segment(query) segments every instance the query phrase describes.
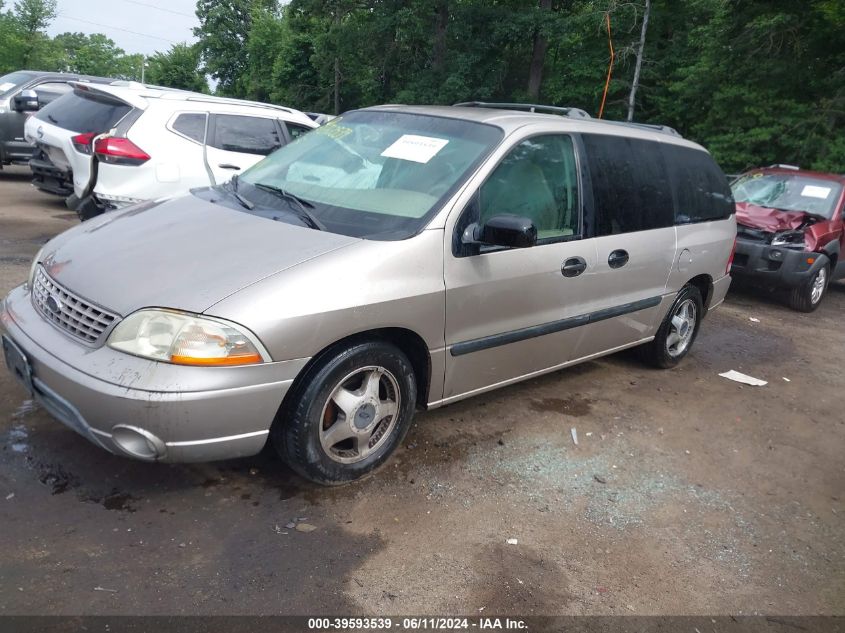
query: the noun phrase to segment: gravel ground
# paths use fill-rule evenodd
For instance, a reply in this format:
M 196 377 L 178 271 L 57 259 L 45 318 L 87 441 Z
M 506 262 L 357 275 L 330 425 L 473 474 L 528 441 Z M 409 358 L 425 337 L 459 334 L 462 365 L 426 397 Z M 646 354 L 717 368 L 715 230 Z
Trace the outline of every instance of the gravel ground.
M 707 319 L 691 355 L 674 371 L 645 369 L 629 352 L 605 358 L 418 416 L 402 449 L 383 469 L 365 481 L 337 489 L 321 489 L 301 481 L 268 452 L 255 458 L 201 465 L 150 465 L 112 456 L 94 447 L 31 404 L 6 371 L 0 374 L 0 614 L 601 614 L 845 614 L 845 601 L 843 373 L 845 286 L 836 284 L 816 314 L 792 313 L 775 294 L 733 290 L 725 305 Z M 0 171 L 0 294 L 25 280 L 31 258 L 44 241 L 77 222 L 60 200 L 32 190 L 25 169 Z M 770 381 L 766 387 L 740 386 L 717 375 L 732 368 Z

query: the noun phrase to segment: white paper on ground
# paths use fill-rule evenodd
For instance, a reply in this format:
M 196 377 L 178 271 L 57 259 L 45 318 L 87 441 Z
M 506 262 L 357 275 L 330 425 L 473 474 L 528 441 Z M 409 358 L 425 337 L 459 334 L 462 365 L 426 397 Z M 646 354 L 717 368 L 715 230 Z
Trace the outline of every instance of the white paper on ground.
M 827 187 L 807 185 L 802 189 L 801 195 L 805 197 L 811 197 L 815 198 L 826 199 L 829 195 L 831 191 L 831 188 Z
M 406 135 L 402 136 L 380 154 L 384 157 L 401 159 L 425 164 L 429 162 L 449 141 L 445 139 L 415 135 Z
M 720 376 L 736 382 L 753 386 L 764 386 L 769 383 L 767 381 L 761 380 L 733 370 L 718 374 Z

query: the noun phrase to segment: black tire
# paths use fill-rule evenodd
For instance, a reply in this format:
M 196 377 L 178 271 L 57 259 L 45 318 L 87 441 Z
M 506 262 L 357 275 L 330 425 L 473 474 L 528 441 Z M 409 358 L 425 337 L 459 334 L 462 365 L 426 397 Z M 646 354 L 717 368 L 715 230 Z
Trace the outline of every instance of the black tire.
M 680 291 L 660 326 L 654 339 L 639 348 L 640 356 L 643 361 L 655 367 L 664 369 L 676 366 L 689 352 L 697 336 L 704 313 L 702 296 L 698 288 L 692 285 L 686 285 Z M 681 307 L 685 305 L 694 305 L 694 323 L 688 326 L 691 330 L 689 337 L 682 349 L 674 348 L 678 353 L 673 353 L 670 349 L 670 336 L 677 333 L 673 327 L 672 319 Z
M 416 405 L 417 389 L 412 365 L 405 354 L 392 344 L 382 341 L 370 341 L 349 344 L 330 351 L 310 368 L 294 386 L 271 429 L 271 439 L 282 459 L 296 472 L 305 478 L 323 485 L 339 485 L 359 479 L 385 462 L 402 441 L 411 425 Z M 360 372 L 362 379 L 360 390 L 365 390 L 368 377 L 376 375 L 377 404 L 369 413 L 366 403 L 356 408 L 348 421 L 340 406 L 331 397 L 339 388 L 353 384 Z M 324 448 L 322 439 L 335 425 L 351 429 L 365 437 L 366 430 L 358 427 L 358 420 L 372 420 L 374 443 L 362 446 L 367 456 L 360 455 L 355 434 L 330 448 Z M 392 394 L 396 413 L 377 420 L 378 405 L 389 403 Z M 342 459 L 359 459 L 350 463 L 340 463 Z M 384 369 L 385 373 L 378 373 L 375 368 Z M 385 402 L 381 401 L 381 393 L 385 394 Z M 348 440 L 349 448 L 343 448 Z
M 830 280 L 830 268 L 829 263 L 824 263 L 812 277 L 802 284 L 791 290 L 789 296 L 789 306 L 793 309 L 797 311 L 808 313 L 812 312 L 817 309 L 826 293 Z M 819 280 L 821 275 L 823 275 L 820 292 L 814 296 L 814 288 Z

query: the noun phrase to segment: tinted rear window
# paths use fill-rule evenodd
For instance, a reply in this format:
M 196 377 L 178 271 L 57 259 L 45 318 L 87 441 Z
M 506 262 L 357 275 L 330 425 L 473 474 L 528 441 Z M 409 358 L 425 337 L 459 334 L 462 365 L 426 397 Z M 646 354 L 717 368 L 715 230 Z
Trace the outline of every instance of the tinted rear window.
M 727 178 L 709 154 L 703 151 L 681 146 L 662 144 L 662 150 L 666 160 L 673 185 L 676 202 L 676 220 L 677 224 L 725 219 L 734 213 L 735 205 Z
M 587 134 L 583 137 L 592 185 L 595 214 L 595 235 L 600 236 L 647 230 L 672 226 L 674 222 L 674 211 L 671 188 L 664 160 L 658 142 L 616 136 Z
M 36 118 L 53 124 L 65 129 L 79 133 L 101 133 L 110 130 L 132 109 L 130 105 L 122 102 L 109 100 L 90 94 L 74 91 L 63 96 L 44 107 L 36 114 Z
M 262 155 L 266 155 L 279 148 L 282 144 L 279 133 L 273 120 L 266 118 L 232 115 L 216 115 L 216 128 L 215 137 L 211 145 L 220 149 L 235 152 Z

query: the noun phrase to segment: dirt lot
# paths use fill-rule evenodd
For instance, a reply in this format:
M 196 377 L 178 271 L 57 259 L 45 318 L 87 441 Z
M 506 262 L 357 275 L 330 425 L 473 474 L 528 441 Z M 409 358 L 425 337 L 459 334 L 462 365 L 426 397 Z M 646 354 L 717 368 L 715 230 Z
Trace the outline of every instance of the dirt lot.
M 706 321 L 691 356 L 675 371 L 645 369 L 629 354 L 616 355 L 419 416 L 401 452 L 373 478 L 345 488 L 325 490 L 303 483 L 270 455 L 208 465 L 150 465 L 110 456 L 34 408 L 4 369 L 0 377 L 0 614 L 263 614 L 267 613 L 404 614 L 845 614 L 845 485 L 843 391 L 845 384 L 845 286 L 836 285 L 817 314 L 795 314 L 769 294 L 732 292 L 727 303 Z M 59 200 L 31 189 L 25 169 L 0 171 L 0 294 L 25 280 L 29 262 L 41 243 L 77 222 Z M 771 381 L 767 387 L 743 387 L 716 375 L 732 368 Z M 317 526 L 310 533 L 284 527 L 293 520 Z M 580 443 L 573 446 L 569 428 L 576 426 Z

